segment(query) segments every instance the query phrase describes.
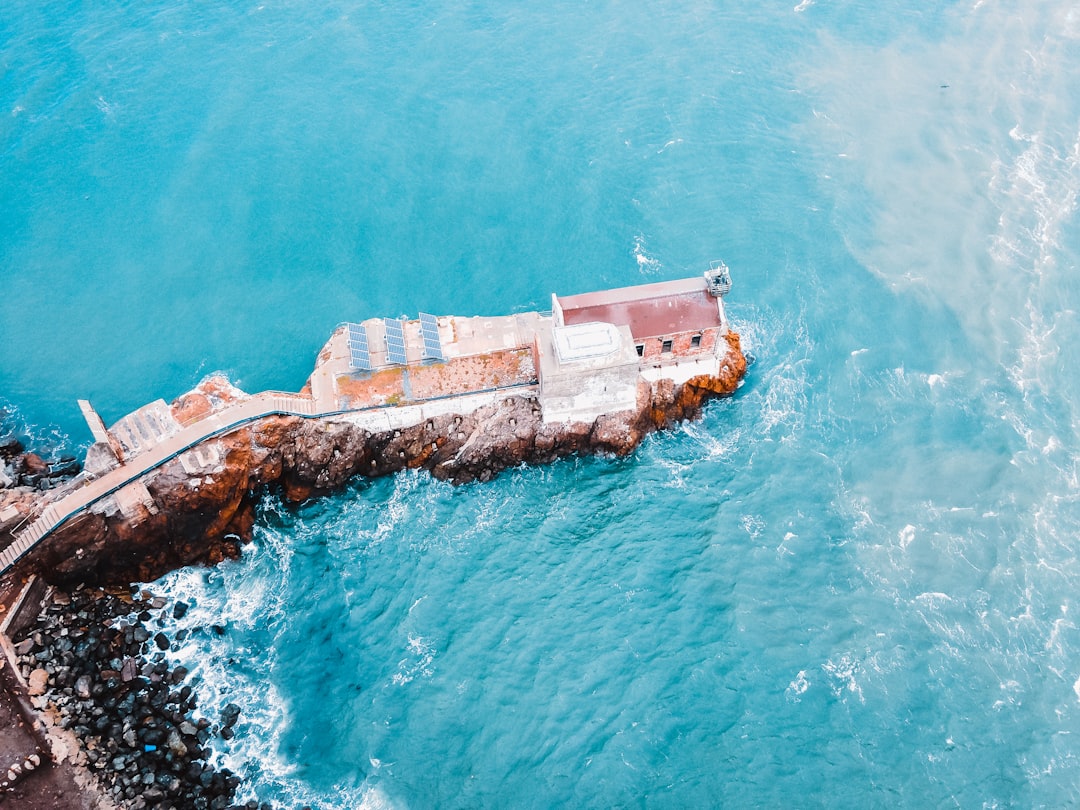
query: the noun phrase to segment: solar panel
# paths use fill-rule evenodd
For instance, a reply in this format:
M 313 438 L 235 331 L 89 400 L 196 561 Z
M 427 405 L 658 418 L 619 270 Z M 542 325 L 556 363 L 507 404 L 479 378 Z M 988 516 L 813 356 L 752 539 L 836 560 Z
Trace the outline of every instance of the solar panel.
M 405 344 L 402 322 L 394 319 L 384 318 L 383 321 L 386 333 L 385 337 L 387 348 L 388 362 L 403 365 L 407 364 Z
M 424 357 L 428 359 L 444 360 L 438 328 L 437 320 L 434 316 L 420 312 L 420 328 L 424 346 Z
M 369 345 L 366 331 L 361 324 L 348 324 L 348 344 L 350 351 L 350 367 L 355 370 L 371 370 Z

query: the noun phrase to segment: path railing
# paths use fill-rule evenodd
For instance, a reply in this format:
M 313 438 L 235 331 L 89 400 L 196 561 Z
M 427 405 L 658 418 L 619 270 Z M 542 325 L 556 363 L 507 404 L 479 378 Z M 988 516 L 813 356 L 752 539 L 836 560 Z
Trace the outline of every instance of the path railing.
M 210 438 L 232 431 L 245 424 L 264 417 L 281 414 L 308 417 L 317 415 L 314 401 L 308 398 L 283 392 L 269 391 L 255 395 L 220 412 L 209 416 L 165 438 L 128 462 L 89 482 L 46 507 L 36 519 L 14 537 L 14 541 L 0 552 L 0 575 L 4 574 L 39 542 L 65 522 L 95 503 L 121 489 L 132 481 Z
M 14 541 L 0 552 L 0 576 L 5 574 L 38 543 L 66 522 L 99 501 L 113 494 L 151 470 L 155 469 L 205 441 L 231 432 L 246 424 L 268 416 L 287 415 L 314 418 L 352 414 L 405 407 L 392 404 L 373 405 L 361 408 L 319 412 L 314 399 L 287 392 L 264 391 L 185 427 L 124 464 L 83 485 L 45 508 L 39 516 L 15 537 Z M 531 383 L 517 383 L 473 392 L 432 397 L 417 401 L 416 406 L 430 401 L 487 394 L 535 385 Z

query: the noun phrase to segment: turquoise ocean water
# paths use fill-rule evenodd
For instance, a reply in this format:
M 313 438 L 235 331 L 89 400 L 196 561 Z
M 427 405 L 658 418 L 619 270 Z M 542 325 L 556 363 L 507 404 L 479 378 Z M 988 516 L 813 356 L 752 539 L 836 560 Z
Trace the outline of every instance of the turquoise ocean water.
M 224 757 L 260 799 L 318 807 L 1063 807 L 1080 805 L 1080 274 L 1080 7 L 1068 2 L 874 2 L 496 3 L 489 0 L 411 2 L 94 3 L 13 1 L 0 10 L 0 389 L 10 426 L 69 449 L 88 442 L 74 399 L 89 397 L 109 422 L 155 397 L 173 398 L 216 369 L 248 390 L 300 387 L 330 329 L 341 320 L 407 313 L 495 314 L 547 307 L 548 295 L 690 276 L 723 257 L 735 273 L 729 311 L 755 361 L 737 397 L 710 405 L 702 421 L 650 438 L 631 459 L 573 459 L 456 489 L 417 473 L 366 482 L 296 510 L 265 500 L 252 544 L 238 563 L 172 574 L 153 587 L 194 604 L 178 657 L 194 669 L 207 709 L 233 699 L 245 712 Z

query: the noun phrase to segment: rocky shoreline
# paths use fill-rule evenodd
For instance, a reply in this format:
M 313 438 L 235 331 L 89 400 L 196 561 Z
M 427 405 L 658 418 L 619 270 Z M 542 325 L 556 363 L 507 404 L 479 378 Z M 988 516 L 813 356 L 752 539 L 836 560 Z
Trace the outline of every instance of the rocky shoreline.
M 153 581 L 168 572 L 190 564 L 212 564 L 239 556 L 241 546 L 251 538 L 257 504 L 267 489 L 277 490 L 286 501 L 295 503 L 333 491 L 358 474 L 375 478 L 408 469 L 427 469 L 433 477 L 459 484 L 487 480 L 513 466 L 543 464 L 574 454 L 628 455 L 647 434 L 699 416 L 706 401 L 735 393 L 747 368 L 737 333 L 726 334 L 728 350 L 719 376 L 699 375 L 678 384 L 669 379 L 639 383 L 636 408 L 599 416 L 591 422 L 545 422 L 536 395 L 511 395 L 461 413 L 443 412 L 399 429 L 370 430 L 348 414 L 322 417 L 266 416 L 200 444 L 200 458 L 211 460 L 197 470 L 182 458 L 172 458 L 141 479 L 142 501 L 130 510 L 106 502 L 63 524 L 19 562 L 23 572 L 38 572 L 52 584 L 67 587 L 84 582 L 106 585 Z M 221 388 L 220 378 L 208 378 L 199 387 Z
M 347 415 L 322 417 L 266 416 L 202 443 L 197 461 L 172 458 L 139 479 L 145 497 L 128 510 L 107 500 L 64 524 L 22 559 L 14 574 L 36 574 L 54 587 L 39 616 L 13 638 L 21 676 L 53 742 L 66 740 L 75 777 L 100 796 L 98 807 L 266 810 L 270 805 L 233 804 L 240 778 L 210 764 L 214 739 L 229 739 L 239 710 L 231 703 L 217 719 L 196 715 L 197 697 L 183 667 L 170 668 L 165 654 L 172 641 L 147 623 L 182 616 L 182 603 L 172 606 L 125 583 L 151 581 L 177 568 L 235 558 L 252 534 L 256 505 L 269 488 L 294 504 L 339 488 L 356 475 L 372 477 L 425 468 L 436 478 L 457 484 L 489 480 L 509 466 L 547 463 L 572 454 L 627 455 L 651 432 L 700 415 L 705 401 L 734 394 L 747 369 L 737 333 L 727 333 L 728 351 L 719 376 L 699 375 L 678 384 L 669 379 L 639 383 L 636 408 L 600 416 L 591 422 L 545 422 L 535 396 L 513 395 L 462 413 L 442 413 L 396 430 L 369 430 Z M 57 496 L 54 485 L 79 472 L 69 459 L 50 465 L 11 441 L 0 446 L 4 477 L 0 484 L 0 509 L 7 508 L 8 521 L 0 529 L 10 534 L 19 519 Z M 196 394 L 212 403 L 214 391 L 234 390 L 219 378 L 210 378 L 172 404 L 175 409 Z
M 81 466 L 75 456 L 70 454 L 60 454 L 55 461 L 49 462 L 36 453 L 27 451 L 21 440 L 14 436 L 0 437 L 0 489 L 18 488 L 43 491 L 54 488 L 81 472 Z
M 181 617 L 187 607 L 181 602 L 169 607 L 164 600 L 147 593 L 83 589 L 70 592 L 54 591 L 35 621 L 11 640 L 34 707 L 41 713 L 51 736 L 73 736 L 78 748 L 71 762 L 91 775 L 106 806 L 135 810 L 146 808 L 219 810 L 261 807 L 257 803 L 233 804 L 240 778 L 227 769 L 210 765 L 214 738 L 228 739 L 241 711 L 229 703 L 214 720 L 196 714 L 197 698 L 184 666 L 170 667 L 164 654 L 171 642 L 163 632 L 153 633 L 145 625 L 153 618 Z
M 27 450 L 24 442 L 10 426 L 5 432 L 3 422 L 4 412 L 0 409 L 0 542 L 7 542 L 10 532 L 34 511 L 37 505 L 51 494 L 53 490 L 58 490 L 82 472 L 82 466 L 75 456 L 67 452 L 59 453 L 38 447 L 36 452 Z

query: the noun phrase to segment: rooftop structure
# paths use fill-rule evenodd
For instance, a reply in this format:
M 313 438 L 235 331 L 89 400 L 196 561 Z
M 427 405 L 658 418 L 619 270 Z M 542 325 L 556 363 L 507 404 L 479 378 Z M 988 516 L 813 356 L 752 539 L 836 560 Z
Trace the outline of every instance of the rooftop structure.
M 636 340 L 724 326 L 723 308 L 719 298 L 712 295 L 704 276 L 562 297 L 553 296 L 553 312 L 560 325 L 572 325 L 593 322 L 603 322 L 629 327 Z

